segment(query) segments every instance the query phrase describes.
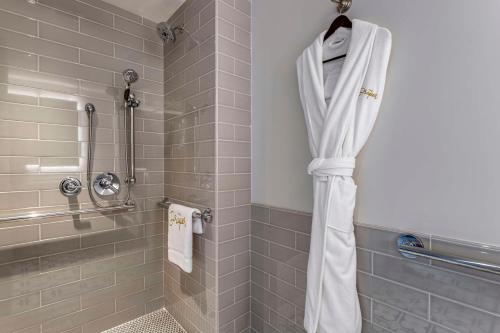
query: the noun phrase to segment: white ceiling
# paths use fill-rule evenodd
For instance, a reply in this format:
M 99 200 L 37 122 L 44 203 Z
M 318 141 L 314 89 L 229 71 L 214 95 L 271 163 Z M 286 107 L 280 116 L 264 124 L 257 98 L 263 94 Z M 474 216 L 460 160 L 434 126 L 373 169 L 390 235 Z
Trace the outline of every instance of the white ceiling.
M 159 22 L 167 20 L 182 4 L 186 0 L 102 0 L 108 3 L 133 13 L 144 17 L 155 22 Z

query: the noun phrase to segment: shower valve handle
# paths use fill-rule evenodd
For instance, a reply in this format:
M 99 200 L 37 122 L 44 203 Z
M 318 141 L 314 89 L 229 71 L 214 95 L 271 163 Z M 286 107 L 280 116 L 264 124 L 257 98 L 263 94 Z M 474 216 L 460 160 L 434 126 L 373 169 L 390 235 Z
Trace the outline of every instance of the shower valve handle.
M 120 189 L 120 182 L 118 177 L 114 174 L 110 172 L 106 172 L 97 176 L 94 182 L 93 187 L 97 194 L 101 196 L 106 196 L 115 195 L 119 193 Z
M 118 189 L 115 188 L 113 184 L 112 176 L 108 175 L 100 180 L 99 183 L 104 189 L 108 189 L 113 191 L 116 195 L 117 194 L 119 193 Z
M 79 179 L 72 177 L 67 177 L 62 180 L 59 185 L 59 188 L 62 194 L 67 197 L 74 197 L 78 195 L 81 191 L 82 187 L 82 185 Z

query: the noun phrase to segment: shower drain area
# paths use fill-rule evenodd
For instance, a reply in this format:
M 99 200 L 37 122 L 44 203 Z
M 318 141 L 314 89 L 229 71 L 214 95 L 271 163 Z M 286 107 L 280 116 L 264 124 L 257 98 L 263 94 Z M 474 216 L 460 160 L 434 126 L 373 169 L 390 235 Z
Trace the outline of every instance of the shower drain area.
M 101 333 L 187 333 L 174 318 L 171 314 L 164 309 L 161 309 L 115 327 L 111 329 L 107 330 Z

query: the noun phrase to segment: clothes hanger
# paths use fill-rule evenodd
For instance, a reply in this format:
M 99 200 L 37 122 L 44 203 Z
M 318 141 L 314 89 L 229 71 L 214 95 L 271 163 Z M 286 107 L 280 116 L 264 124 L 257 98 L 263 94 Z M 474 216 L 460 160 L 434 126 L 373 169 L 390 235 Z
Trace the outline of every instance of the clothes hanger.
M 339 1 L 331 0 L 334 2 L 338 3 L 338 10 L 341 15 L 337 16 L 326 33 L 324 37 L 324 42 L 332 35 L 341 27 L 352 29 L 352 21 L 346 16 L 342 14 L 349 9 L 351 5 L 351 0 L 337 0 Z M 323 60 L 323 64 L 346 57 L 346 55 L 341 55 L 327 60 Z

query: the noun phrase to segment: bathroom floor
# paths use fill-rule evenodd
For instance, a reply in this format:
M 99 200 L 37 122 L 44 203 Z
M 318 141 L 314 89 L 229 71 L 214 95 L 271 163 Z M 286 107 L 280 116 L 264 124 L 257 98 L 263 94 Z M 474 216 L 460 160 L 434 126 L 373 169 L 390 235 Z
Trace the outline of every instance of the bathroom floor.
M 115 327 L 101 333 L 187 333 L 174 318 L 171 314 L 164 309 L 161 309 Z

